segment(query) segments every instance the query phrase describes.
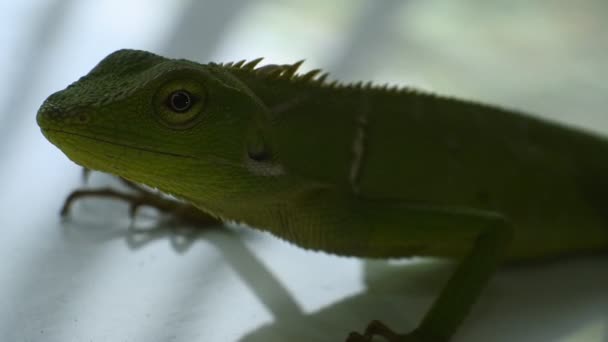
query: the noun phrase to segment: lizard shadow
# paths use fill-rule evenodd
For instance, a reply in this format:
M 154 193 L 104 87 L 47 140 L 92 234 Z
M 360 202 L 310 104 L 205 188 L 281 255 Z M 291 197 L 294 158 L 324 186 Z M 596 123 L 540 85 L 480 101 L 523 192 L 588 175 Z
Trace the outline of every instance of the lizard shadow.
M 592 325 L 601 325 L 597 329 L 608 331 L 607 313 L 608 304 L 606 297 L 608 286 L 608 274 L 598 274 L 598 270 L 608 267 L 608 257 L 595 260 L 575 260 L 528 267 L 508 267 L 500 271 L 475 306 L 470 316 L 459 330 L 455 338 L 456 341 L 556 341 L 580 332 Z M 450 267 L 438 263 L 428 262 L 412 265 L 397 266 L 377 261 L 367 261 L 364 266 L 366 288 L 363 292 L 336 302 L 318 311 L 301 316 L 280 317 L 270 324 L 260 327 L 240 340 L 242 342 L 255 342 L 270 341 L 278 332 L 294 341 L 340 341 L 345 337 L 344 333 L 354 328 L 361 331 L 369 319 L 379 319 L 399 331 L 410 331 L 422 317 L 451 271 Z M 314 325 L 317 335 L 299 336 L 302 325 Z M 604 334 L 602 342 L 608 341 L 608 334 Z M 341 331 L 343 335 L 334 335 Z
M 197 241 L 204 240 L 213 244 L 221 251 L 223 260 L 230 265 L 273 316 L 273 321 L 256 328 L 240 338 L 240 342 L 297 341 L 343 341 L 350 331 L 362 331 L 371 319 L 379 319 L 399 331 L 411 330 L 422 317 L 452 271 L 451 264 L 427 259 L 405 264 L 368 260 L 363 263 L 365 289 L 359 293 L 338 300 L 314 312 L 305 312 L 296 301 L 297 294 L 291 294 L 247 247 L 242 240 L 245 229 L 237 233 L 232 230 L 213 228 L 229 238 L 207 239 L 206 230 L 184 227 L 177 228 L 171 221 L 158 222 L 153 228 L 132 227 L 126 231 L 106 233 L 108 239 L 123 237 L 129 248 L 137 250 L 157 240 L 168 240 L 175 251 L 181 254 L 188 252 Z M 478 341 L 548 341 L 563 338 L 579 331 L 607 314 L 606 291 L 608 287 L 608 274 L 597 272 L 608 267 L 608 258 L 601 257 L 593 259 L 581 258 L 545 262 L 528 266 L 511 266 L 501 269 L 484 293 L 458 334 L 455 340 Z M 605 327 L 608 323 L 600 321 Z

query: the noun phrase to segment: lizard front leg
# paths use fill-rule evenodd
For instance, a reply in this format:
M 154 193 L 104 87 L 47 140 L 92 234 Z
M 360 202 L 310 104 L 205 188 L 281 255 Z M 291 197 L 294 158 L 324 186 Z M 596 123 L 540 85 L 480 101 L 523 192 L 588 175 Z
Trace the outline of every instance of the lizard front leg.
M 440 227 L 437 223 L 453 221 L 453 227 L 444 227 L 448 229 L 462 229 L 464 234 L 470 234 L 464 230 L 474 229 L 478 230 L 470 251 L 463 259 L 418 327 L 409 334 L 398 334 L 379 321 L 372 321 L 363 334 L 354 332 L 349 335 L 346 342 L 371 342 L 375 336 L 380 336 L 391 342 L 443 342 L 449 340 L 464 319 L 503 257 L 512 237 L 512 229 L 505 219 L 498 215 L 483 212 L 467 211 L 460 213 L 452 210 L 425 208 L 421 216 L 419 211 L 414 213 L 414 222 L 408 217 L 403 220 L 408 224 L 417 223 L 421 229 L 425 227 L 434 227 L 431 231 Z M 475 222 L 474 227 L 466 227 L 467 221 L 473 222 L 478 219 L 483 223 Z M 404 233 L 401 238 L 408 239 L 408 234 Z M 453 216 L 453 220 L 449 220 L 449 216 Z M 444 220 L 447 214 L 448 221 Z
M 165 196 L 160 193 L 152 191 L 145 187 L 120 177 L 116 177 L 132 192 L 125 191 L 121 191 L 111 187 L 107 187 L 91 189 L 85 188 L 78 189 L 69 194 L 64 203 L 60 212 L 62 217 L 68 216 L 73 204 L 79 200 L 85 198 L 105 198 L 114 199 L 126 202 L 130 205 L 129 212 L 131 217 L 135 217 L 139 208 L 147 206 L 169 215 L 177 221 L 194 225 L 198 227 L 206 227 L 222 225 L 223 224 L 220 220 L 205 213 L 191 204 L 184 202 Z M 86 179 L 89 173 L 88 169 L 84 169 L 84 178 Z

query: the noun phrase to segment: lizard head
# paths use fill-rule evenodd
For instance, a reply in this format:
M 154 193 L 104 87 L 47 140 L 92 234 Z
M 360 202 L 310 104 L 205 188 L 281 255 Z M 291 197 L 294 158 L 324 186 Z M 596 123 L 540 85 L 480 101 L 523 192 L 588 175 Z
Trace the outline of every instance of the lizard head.
M 148 52 L 131 50 L 120 50 L 108 56 L 86 75 L 63 90 L 51 95 L 38 110 L 37 121 L 44 135 L 73 161 L 85 167 L 118 175 L 162 190 L 187 199 L 194 197 L 193 192 L 206 192 L 211 196 L 230 196 L 231 184 L 243 176 L 251 157 L 263 158 L 267 156 L 258 133 L 267 109 L 246 86 L 217 64 L 204 65 L 184 60 L 169 59 Z

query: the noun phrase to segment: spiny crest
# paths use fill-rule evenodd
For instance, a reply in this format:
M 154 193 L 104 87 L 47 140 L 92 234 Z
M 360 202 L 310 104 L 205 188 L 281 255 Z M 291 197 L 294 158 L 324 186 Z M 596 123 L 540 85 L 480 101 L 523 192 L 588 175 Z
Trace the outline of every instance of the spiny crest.
M 336 80 L 330 81 L 326 81 L 330 73 L 324 72 L 320 69 L 314 69 L 304 73 L 297 73 L 299 67 L 303 64 L 304 60 L 298 61 L 292 64 L 270 64 L 257 67 L 264 58 L 257 58 L 250 61 L 242 60 L 235 62 L 222 63 L 218 65 L 232 70 L 251 73 L 259 77 L 270 80 L 287 80 L 295 82 L 303 82 L 319 86 L 334 88 L 340 88 L 358 90 L 374 90 L 383 91 L 396 94 L 406 92 L 410 93 L 415 92 L 422 92 L 422 91 L 406 87 L 401 87 L 397 85 L 390 85 L 386 83 L 382 85 L 377 85 L 370 81 L 366 82 L 346 83 L 340 82 Z
M 323 84 L 329 73 L 324 73 L 319 69 L 315 69 L 303 74 L 298 74 L 297 71 L 304 61 L 304 59 L 292 64 L 285 64 L 279 65 L 275 64 L 271 64 L 258 67 L 257 65 L 261 62 L 263 58 L 258 58 L 248 62 L 245 60 L 220 64 L 220 66 L 235 70 L 250 72 L 258 76 L 268 79 L 281 79 L 314 83 Z

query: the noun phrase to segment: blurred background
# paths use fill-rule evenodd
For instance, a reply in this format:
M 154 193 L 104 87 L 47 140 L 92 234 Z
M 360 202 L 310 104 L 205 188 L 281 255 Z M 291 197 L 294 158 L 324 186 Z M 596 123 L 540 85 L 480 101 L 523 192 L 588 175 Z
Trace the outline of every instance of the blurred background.
M 382 319 L 397 330 L 406 332 L 417 324 L 453 268 L 449 263 L 415 259 L 404 262 L 360 261 L 304 251 L 266 235 L 243 227 L 202 231 L 189 227 L 178 227 L 146 210 L 132 223 L 125 203 L 89 199 L 78 203 L 67 221 L 57 215 L 67 193 L 81 185 L 80 169 L 43 138 L 35 122 L 36 111 L 45 98 L 88 72 L 100 59 L 119 48 L 134 48 L 202 62 L 218 62 L 265 57 L 265 63 L 289 63 L 306 58 L 302 71 L 321 67 L 330 72 L 331 78 L 346 81 L 360 80 L 411 86 L 513 108 L 608 135 L 608 2 L 602 0 L 556 1 L 366 1 L 362 0 L 310 1 L 230 0 L 220 1 L 29 0 L 1 2 L 0 11 L 0 213 L 0 341 L 343 341 L 350 330 L 362 331 L 370 319 Z M 460 341 L 608 341 L 608 257 L 576 259 L 553 263 L 500 270 L 454 340 Z M 93 186 L 117 185 L 113 179 L 95 173 L 89 183 Z

